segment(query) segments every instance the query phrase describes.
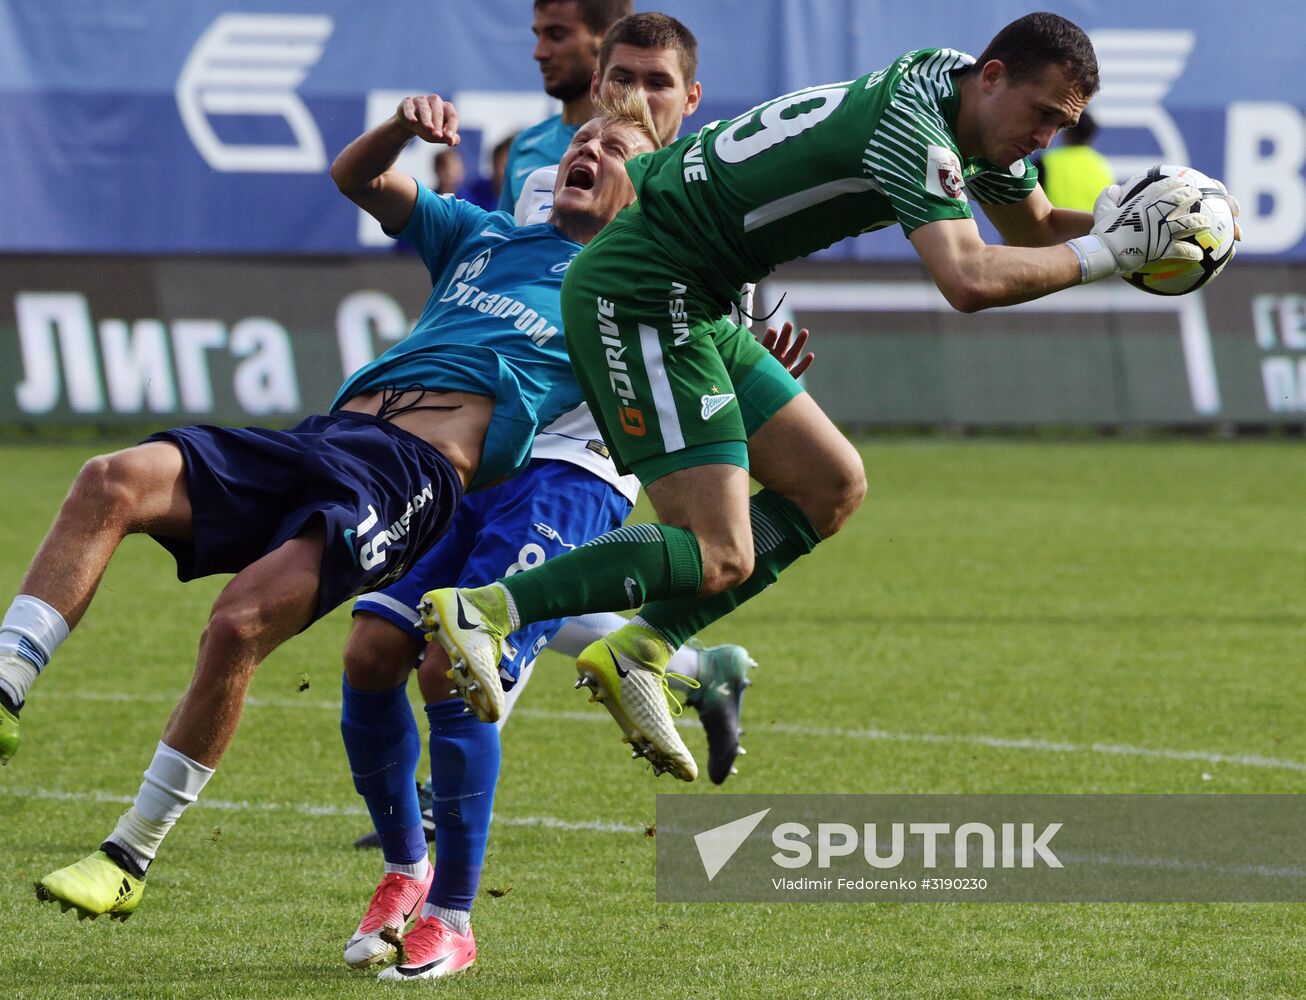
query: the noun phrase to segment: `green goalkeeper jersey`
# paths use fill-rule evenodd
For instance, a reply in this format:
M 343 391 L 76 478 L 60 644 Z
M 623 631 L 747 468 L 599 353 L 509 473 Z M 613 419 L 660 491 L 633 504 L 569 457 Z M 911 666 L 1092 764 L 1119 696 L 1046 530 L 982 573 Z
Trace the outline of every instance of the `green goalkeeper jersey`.
M 852 81 L 810 88 L 772 100 L 730 121 L 718 121 L 660 151 L 639 158 L 627 165 L 639 197 L 638 207 L 665 248 L 706 281 L 715 298 L 730 302 L 741 285 L 759 280 L 779 264 L 829 246 L 846 237 L 899 223 L 906 234 L 929 222 L 973 217 L 968 198 L 987 204 L 1013 203 L 1026 198 L 1036 185 L 1037 170 L 1025 159 L 1003 169 L 983 159 L 962 157 L 955 136 L 958 102 L 956 74 L 975 62 L 972 57 L 952 49 L 922 49 L 905 53 L 889 66 Z

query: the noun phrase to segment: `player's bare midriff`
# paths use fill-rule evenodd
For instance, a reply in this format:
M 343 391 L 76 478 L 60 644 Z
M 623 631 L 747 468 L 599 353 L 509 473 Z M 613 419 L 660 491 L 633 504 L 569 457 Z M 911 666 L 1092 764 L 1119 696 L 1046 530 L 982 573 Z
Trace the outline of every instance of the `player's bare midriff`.
M 402 429 L 423 439 L 441 452 L 457 471 L 465 486 L 470 483 L 478 468 L 487 430 L 495 405 L 494 397 L 471 393 L 415 390 L 396 395 L 380 391 L 361 394 L 349 400 L 339 409 L 374 414 L 380 412 L 384 401 L 386 418 Z

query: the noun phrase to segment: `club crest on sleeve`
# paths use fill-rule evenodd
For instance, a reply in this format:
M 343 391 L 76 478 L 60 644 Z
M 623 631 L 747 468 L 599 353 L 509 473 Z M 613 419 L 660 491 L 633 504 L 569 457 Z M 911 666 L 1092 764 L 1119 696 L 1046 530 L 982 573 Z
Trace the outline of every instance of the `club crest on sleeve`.
M 927 148 L 926 190 L 935 195 L 965 202 L 967 198 L 964 189 L 964 181 L 960 161 L 954 150 L 930 144 Z

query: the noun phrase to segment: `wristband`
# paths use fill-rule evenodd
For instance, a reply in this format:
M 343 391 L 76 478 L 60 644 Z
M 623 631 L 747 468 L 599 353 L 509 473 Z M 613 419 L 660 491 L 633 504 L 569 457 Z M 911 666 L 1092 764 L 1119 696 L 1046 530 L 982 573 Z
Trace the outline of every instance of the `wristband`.
M 1081 276 L 1080 283 L 1084 284 L 1093 282 L 1121 273 L 1121 269 L 1114 255 L 1099 236 L 1091 234 L 1069 240 L 1066 244 L 1076 255 L 1079 261 Z

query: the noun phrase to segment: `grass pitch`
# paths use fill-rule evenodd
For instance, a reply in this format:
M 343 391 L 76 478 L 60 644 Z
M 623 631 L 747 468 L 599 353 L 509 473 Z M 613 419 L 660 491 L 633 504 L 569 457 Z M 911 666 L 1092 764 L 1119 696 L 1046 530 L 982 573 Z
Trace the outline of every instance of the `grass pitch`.
M 569 665 L 547 653 L 507 732 L 490 854 L 474 919 L 481 957 L 467 975 L 406 988 L 456 997 L 1294 997 L 1306 995 L 1306 907 L 1290 905 L 813 904 L 677 905 L 653 903 L 654 792 L 1301 792 L 1306 790 L 1306 610 L 1306 465 L 1299 443 L 864 443 L 872 495 L 847 530 L 705 638 L 746 643 L 762 666 L 745 704 L 748 755 L 724 790 L 659 781 L 629 759 L 607 715 L 572 689 Z M 118 554 L 86 621 L 45 672 L 24 713 L 23 750 L 0 775 L 0 979 L 6 997 L 365 997 L 387 987 L 343 966 L 340 953 L 379 877 L 379 855 L 349 848 L 367 822 L 349 779 L 335 711 L 347 612 L 339 611 L 279 651 L 258 673 L 239 738 L 213 780 L 164 845 L 140 909 L 127 924 L 83 923 L 33 899 L 33 879 L 92 850 L 126 806 L 192 664 L 199 631 L 222 580 L 180 586 L 162 549 L 134 538 Z M 8 600 L 89 446 L 1 447 L 0 599 Z

